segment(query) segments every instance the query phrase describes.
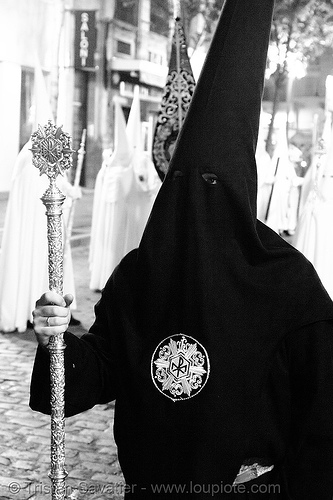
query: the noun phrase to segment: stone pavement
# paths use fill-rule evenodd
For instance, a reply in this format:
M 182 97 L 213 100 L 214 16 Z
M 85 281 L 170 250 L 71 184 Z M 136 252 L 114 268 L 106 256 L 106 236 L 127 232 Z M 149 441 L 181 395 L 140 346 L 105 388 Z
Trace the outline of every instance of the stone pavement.
M 50 466 L 50 417 L 33 411 L 28 407 L 30 379 L 37 342 L 31 329 L 24 333 L 0 333 L 0 476 L 0 500 L 51 499 L 51 484 L 48 474 Z M 117 458 L 117 451 L 112 432 L 114 407 L 111 403 L 107 405 L 100 405 L 79 415 L 66 419 L 66 467 L 68 474 L 66 481 L 67 496 L 73 500 L 122 499 L 125 485 Z M 88 190 L 83 192 L 83 198 L 77 201 L 73 228 L 72 251 L 78 308 L 73 315 L 82 321 L 82 327 L 70 328 L 73 333 L 80 335 L 89 328 L 93 320 L 93 307 L 100 295 L 89 290 L 88 249 L 93 192 Z M 5 197 L 0 198 L 0 229 L 3 224 L 6 201 Z

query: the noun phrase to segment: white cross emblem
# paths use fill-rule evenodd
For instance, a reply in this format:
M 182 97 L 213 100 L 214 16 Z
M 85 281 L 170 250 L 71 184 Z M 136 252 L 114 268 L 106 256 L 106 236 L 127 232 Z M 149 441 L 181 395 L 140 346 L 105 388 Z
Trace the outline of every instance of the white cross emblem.
M 208 380 L 210 371 L 210 367 L 208 355 L 204 347 L 192 337 L 181 334 L 177 334 L 166 338 L 158 345 L 153 354 L 151 362 L 151 368 L 152 380 L 159 391 L 164 395 L 174 401 L 182 400 L 186 400 L 194 396 L 200 392 Z

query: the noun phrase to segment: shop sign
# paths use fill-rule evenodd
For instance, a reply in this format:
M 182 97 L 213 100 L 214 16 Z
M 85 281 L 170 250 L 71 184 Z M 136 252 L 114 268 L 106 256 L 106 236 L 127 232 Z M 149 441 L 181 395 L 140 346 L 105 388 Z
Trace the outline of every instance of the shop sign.
M 75 12 L 75 69 L 95 69 L 95 64 L 94 57 L 96 46 L 96 36 L 95 13 L 96 11 L 81 10 Z

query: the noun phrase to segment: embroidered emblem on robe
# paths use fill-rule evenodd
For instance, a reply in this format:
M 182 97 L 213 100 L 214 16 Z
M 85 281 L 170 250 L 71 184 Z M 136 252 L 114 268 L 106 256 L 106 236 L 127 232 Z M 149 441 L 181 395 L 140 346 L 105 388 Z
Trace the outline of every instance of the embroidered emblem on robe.
M 205 349 L 198 341 L 191 337 L 182 334 L 178 334 L 166 338 L 158 345 L 153 354 L 151 364 L 151 368 L 152 380 L 159 391 L 164 395 L 174 401 L 186 400 L 198 394 L 204 387 L 209 377 L 210 367 L 208 355 Z

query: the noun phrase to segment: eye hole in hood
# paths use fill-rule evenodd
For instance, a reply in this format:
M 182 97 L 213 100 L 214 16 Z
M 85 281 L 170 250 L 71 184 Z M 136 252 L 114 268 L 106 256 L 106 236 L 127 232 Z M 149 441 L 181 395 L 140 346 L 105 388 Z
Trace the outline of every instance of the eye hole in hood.
M 211 173 L 206 173 L 202 174 L 202 176 L 203 180 L 204 179 L 206 183 L 213 186 L 213 185 L 217 185 L 219 181 L 218 177 L 215 174 Z

